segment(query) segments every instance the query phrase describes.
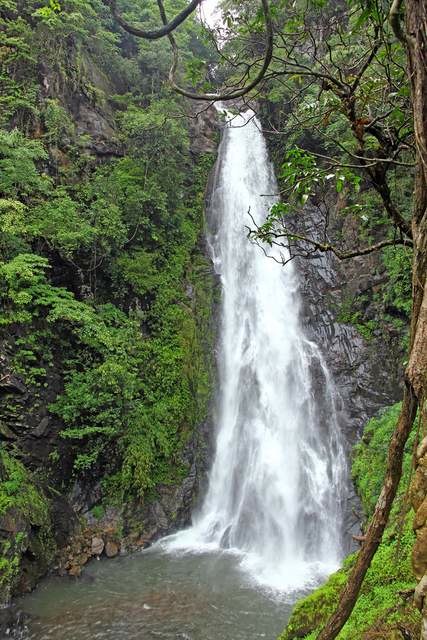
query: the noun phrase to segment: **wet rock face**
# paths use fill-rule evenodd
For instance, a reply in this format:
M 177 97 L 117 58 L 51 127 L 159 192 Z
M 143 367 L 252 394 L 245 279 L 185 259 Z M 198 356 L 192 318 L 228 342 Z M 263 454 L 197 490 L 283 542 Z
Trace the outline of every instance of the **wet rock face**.
M 368 339 L 362 336 L 355 326 L 338 321 L 339 312 L 349 295 L 356 296 L 378 285 L 378 257 L 374 255 L 343 262 L 331 254 L 325 254 L 311 259 L 296 258 L 294 263 L 299 276 L 300 297 L 302 302 L 301 319 L 307 334 L 321 349 L 337 389 L 337 405 L 340 415 L 340 422 L 349 444 L 353 444 L 360 435 L 367 420 L 383 407 L 393 404 L 401 398 L 401 382 L 402 376 L 401 363 L 402 355 L 400 336 L 391 333 L 388 337 L 374 330 L 372 337 Z M 300 233 L 309 235 L 311 229 L 319 227 L 319 211 L 314 207 L 307 206 L 303 215 L 294 221 Z
M 386 332 L 374 328 L 369 339 L 363 336 L 354 325 L 339 321 L 341 311 L 349 300 L 363 296 L 370 301 L 388 277 L 379 254 L 375 252 L 366 256 L 341 261 L 330 253 L 311 255 L 309 259 L 300 257 L 294 259 L 295 267 L 299 275 L 299 287 L 302 304 L 301 317 L 308 337 L 314 340 L 321 350 L 334 380 L 339 394 L 340 421 L 350 446 L 360 437 L 364 424 L 380 409 L 396 402 L 402 398 L 403 358 L 402 337 L 394 327 L 388 326 Z M 318 206 L 310 201 L 298 215 L 286 217 L 290 228 L 300 235 L 323 241 L 325 228 L 325 211 L 328 216 L 328 240 L 340 244 L 340 239 L 344 238 L 348 247 L 360 246 L 360 224 L 355 216 L 345 214 L 346 197 L 343 193 L 337 194 L 333 187 Z M 283 115 L 281 106 L 268 103 L 260 104 L 261 120 L 265 122 L 267 142 L 273 159 L 278 168 L 283 159 L 286 144 L 280 136 L 269 135 L 273 122 L 280 131 L 280 119 Z M 323 153 L 311 131 L 300 131 L 299 146 Z M 369 302 L 364 308 L 364 320 L 378 320 L 378 309 Z
M 189 126 L 191 143 L 191 153 L 196 156 L 207 153 L 215 153 L 218 145 L 219 132 L 218 115 L 216 109 L 212 106 L 206 106 L 206 102 L 192 101 L 190 105 L 191 110 Z
M 148 546 L 158 539 L 190 524 L 192 512 L 197 505 L 198 500 L 203 496 L 207 481 L 207 474 L 212 454 L 212 419 L 210 416 L 195 430 L 183 453 L 182 462 L 188 466 L 189 470 L 182 482 L 176 485 L 161 485 L 157 487 L 154 499 L 128 505 L 123 514 L 123 519 L 125 523 L 124 536 L 124 545 L 127 550 L 132 550 Z
M 96 101 L 84 85 L 76 87 L 55 70 L 42 63 L 39 70 L 41 83 L 43 90 L 43 97 L 58 100 L 66 106 L 76 127 L 76 135 L 88 137 L 84 148 L 86 152 L 95 156 L 97 161 L 123 155 L 123 149 L 117 135 L 113 110 L 105 98 L 102 102 L 102 107 L 97 106 Z M 88 82 L 106 97 L 120 91 L 120 79 L 114 77 L 114 81 L 105 75 L 92 59 L 86 61 L 85 72 Z M 58 156 L 58 161 L 62 160 Z
M 58 570 L 61 575 L 80 576 L 84 567 L 89 561 L 100 557 L 111 558 L 149 546 L 156 540 L 189 524 L 194 506 L 199 496 L 203 495 L 207 479 L 207 472 L 212 453 L 212 422 L 209 416 L 194 432 L 183 452 L 182 462 L 188 466 L 189 470 L 185 478 L 177 485 L 158 485 L 154 498 L 136 501 L 119 508 L 109 507 L 100 519 L 93 518 L 90 509 L 97 495 L 97 485 L 83 488 L 78 485 L 74 486 L 70 499 L 81 518 L 80 523 L 76 524 L 73 535 L 64 538 L 64 545 L 59 553 Z
M 382 408 L 391 405 L 400 400 L 402 395 L 401 382 L 403 378 L 401 367 L 403 357 L 400 336 L 391 334 L 387 337 L 380 331 L 375 331 L 369 339 L 362 336 L 355 326 L 338 321 L 339 312 L 349 295 L 354 296 L 378 285 L 378 257 L 374 255 L 361 259 L 356 259 L 343 263 L 331 254 L 324 254 L 314 258 L 294 258 L 294 265 L 298 274 L 301 305 L 300 318 L 308 338 L 314 341 L 320 348 L 336 389 L 336 405 L 338 421 L 347 442 L 347 454 L 350 460 L 351 448 L 360 437 L 366 422 Z M 363 516 L 359 500 L 349 478 L 348 493 L 346 503 L 343 546 L 346 553 L 354 551 L 353 535 L 358 533 Z M 319 228 L 319 211 L 314 207 L 306 206 L 304 212 L 292 220 L 296 232 L 309 237 L 313 229 Z M 313 367 L 313 388 L 322 414 L 323 378 Z
M 27 617 L 25 614 L 14 607 L 10 607 L 8 608 L 0 608 L 0 637 L 9 640 L 21 640 L 25 635 Z

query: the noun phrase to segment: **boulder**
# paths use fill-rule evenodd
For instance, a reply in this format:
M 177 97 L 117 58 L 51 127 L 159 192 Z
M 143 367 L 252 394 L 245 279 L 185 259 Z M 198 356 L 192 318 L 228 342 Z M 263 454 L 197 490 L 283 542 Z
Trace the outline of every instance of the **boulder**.
M 112 558 L 118 555 L 120 548 L 119 550 L 119 546 L 116 542 L 110 541 L 108 541 L 105 546 L 105 554 L 106 554 L 108 558 Z
M 101 555 L 104 549 L 105 545 L 104 540 L 100 537 L 93 537 L 91 541 L 91 554 L 97 556 Z
M 72 565 L 68 572 L 69 575 L 75 577 L 79 577 L 81 573 L 81 566 L 77 565 Z

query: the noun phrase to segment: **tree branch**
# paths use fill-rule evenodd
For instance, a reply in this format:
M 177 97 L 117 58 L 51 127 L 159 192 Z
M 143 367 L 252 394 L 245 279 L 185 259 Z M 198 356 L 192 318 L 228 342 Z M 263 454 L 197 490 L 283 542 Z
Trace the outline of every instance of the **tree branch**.
M 166 33 L 171 45 L 173 56 L 173 62 L 169 72 L 169 80 L 172 87 L 176 92 L 185 97 L 196 100 L 213 101 L 225 101 L 237 99 L 245 95 L 258 85 L 264 77 L 267 71 L 273 56 L 273 27 L 271 14 L 268 0 L 261 0 L 266 24 L 266 48 L 262 67 L 254 79 L 245 86 L 241 88 L 222 93 L 198 93 L 187 90 L 179 86 L 176 82 L 176 73 L 179 61 L 179 50 L 175 39 L 172 30 Z M 167 25 L 167 17 L 162 0 L 157 0 L 161 17 L 164 25 Z
M 127 23 L 117 11 L 116 0 L 104 0 L 105 4 L 110 7 L 113 17 L 120 26 L 129 33 L 138 37 L 150 40 L 154 40 L 159 39 L 169 34 L 173 31 L 188 18 L 189 15 L 200 5 L 202 0 L 192 0 L 183 11 L 178 14 L 175 18 L 168 23 L 164 23 L 162 27 L 152 30 L 143 30 Z
M 391 6 L 388 19 L 396 38 L 406 46 L 407 45 L 407 41 L 401 25 L 401 16 L 400 14 L 403 2 L 403 0 L 393 0 L 392 6 Z
M 392 200 L 389 186 L 386 180 L 384 166 L 378 165 L 370 168 L 366 167 L 366 170 L 372 181 L 373 186 L 379 195 L 381 196 L 384 207 L 395 227 L 399 229 L 401 233 L 412 239 L 412 230 L 410 222 L 406 221 L 395 206 Z M 363 160 L 360 166 L 364 166 Z
M 378 27 L 375 30 L 375 36 L 376 40 L 373 46 L 369 55 L 362 66 L 353 83 L 350 91 L 350 95 L 353 95 L 358 87 L 365 72 L 369 67 L 374 59 L 378 50 L 380 49 L 381 42 L 378 38 Z
M 256 226 L 256 231 L 250 230 L 249 233 L 250 238 L 256 236 L 262 240 L 273 237 L 277 240 L 284 238 L 300 241 L 308 244 L 313 247 L 318 251 L 322 253 L 331 252 L 340 260 L 345 260 L 361 256 L 368 255 L 383 248 L 391 246 L 402 245 L 412 247 L 413 245 L 412 241 L 400 238 L 384 240 L 367 247 L 359 248 L 347 251 L 343 251 L 332 244 L 327 242 L 323 243 L 315 240 L 311 238 L 290 232 L 280 233 L 269 231 L 264 234 L 261 227 Z M 282 243 L 272 241 L 272 244 L 280 246 L 287 246 Z M 253 217 L 249 214 L 253 222 Z

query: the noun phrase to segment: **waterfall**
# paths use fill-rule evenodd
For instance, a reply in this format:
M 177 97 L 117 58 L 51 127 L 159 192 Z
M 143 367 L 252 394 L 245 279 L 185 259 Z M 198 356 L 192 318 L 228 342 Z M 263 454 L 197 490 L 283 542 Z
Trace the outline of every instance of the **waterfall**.
M 200 511 L 194 514 L 192 527 L 166 539 L 163 544 L 167 549 L 206 550 L 228 549 L 241 555 L 241 566 L 260 584 L 285 591 L 299 590 L 313 584 L 337 567 L 342 556 L 343 504 L 348 473 L 345 453 L 337 419 L 334 388 L 319 349 L 303 332 L 299 318 L 298 278 L 292 262 L 284 267 L 265 256 L 259 247 L 248 240 L 246 226 L 251 224 L 249 212 L 257 224 L 261 224 L 274 201 L 277 187 L 263 136 L 252 111 L 230 118 L 224 132 L 220 148 L 210 210 L 210 243 L 215 270 L 220 275 L 222 286 L 221 321 L 218 362 L 219 386 L 216 421 L 216 450 L 209 478 L 209 487 Z

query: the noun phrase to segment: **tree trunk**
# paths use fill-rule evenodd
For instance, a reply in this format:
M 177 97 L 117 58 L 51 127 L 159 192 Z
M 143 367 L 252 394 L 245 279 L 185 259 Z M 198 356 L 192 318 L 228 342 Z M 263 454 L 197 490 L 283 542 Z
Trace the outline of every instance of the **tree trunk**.
M 408 72 L 411 88 L 417 157 L 412 226 L 414 245 L 412 292 L 413 307 L 411 320 L 409 361 L 405 373 L 405 389 L 401 414 L 389 447 L 387 467 L 384 484 L 363 544 L 347 583 L 341 594 L 337 609 L 318 636 L 318 640 L 333 640 L 337 636 L 349 617 L 355 605 L 363 580 L 381 540 L 397 490 L 401 475 L 404 448 L 419 405 L 422 424 L 421 434 L 425 437 L 427 428 L 424 407 L 427 385 L 427 159 L 427 5 L 425 0 L 406 0 L 406 35 L 408 51 Z M 425 619 L 423 623 L 422 640 L 427 640 L 427 598 L 424 606 L 424 585 L 427 594 L 427 511 L 424 510 L 425 536 L 419 535 L 417 529 L 417 541 L 423 545 L 425 564 L 422 573 L 419 567 L 417 577 L 421 578 L 417 601 L 418 606 L 422 609 Z M 421 501 L 427 509 L 427 455 L 425 456 L 426 469 L 419 468 L 425 479 Z M 423 456 L 419 456 L 418 465 L 423 460 Z M 416 526 L 422 520 L 419 514 Z M 425 452 L 427 452 L 427 438 Z
M 411 356 L 408 367 L 408 375 L 419 400 L 422 444 L 418 449 L 415 472 L 411 490 L 412 505 L 416 513 L 414 524 L 416 539 L 413 551 L 413 566 L 415 575 L 419 581 L 416 591 L 415 602 L 422 612 L 423 617 L 421 639 L 427 640 L 427 600 L 425 596 L 427 589 L 427 525 L 426 518 L 423 514 L 427 503 L 427 489 L 426 474 L 427 466 L 426 445 L 427 417 L 425 407 L 427 392 L 427 202 L 427 5 L 425 0 L 408 0 L 406 16 L 406 28 L 408 43 L 409 73 L 414 115 L 414 125 L 417 153 L 417 172 L 415 181 L 413 226 L 414 238 L 413 314 L 411 329 Z

